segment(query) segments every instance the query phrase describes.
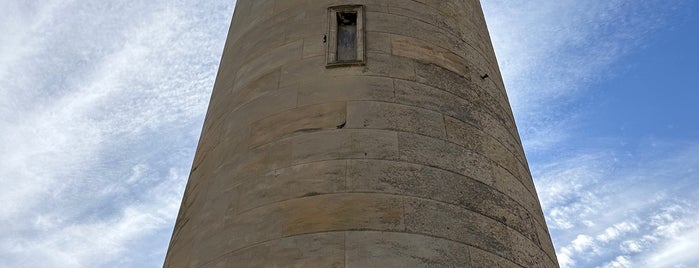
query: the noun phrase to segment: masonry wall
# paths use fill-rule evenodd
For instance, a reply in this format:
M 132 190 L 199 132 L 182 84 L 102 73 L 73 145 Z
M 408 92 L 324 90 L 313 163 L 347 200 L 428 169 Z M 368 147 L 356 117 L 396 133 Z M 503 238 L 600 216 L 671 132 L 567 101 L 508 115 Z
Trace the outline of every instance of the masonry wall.
M 238 0 L 196 155 L 164 267 L 557 267 L 556 257 L 517 132 L 478 0 Z M 356 3 L 365 6 L 366 66 L 326 68 L 326 45 L 323 41 L 328 27 L 327 7 Z

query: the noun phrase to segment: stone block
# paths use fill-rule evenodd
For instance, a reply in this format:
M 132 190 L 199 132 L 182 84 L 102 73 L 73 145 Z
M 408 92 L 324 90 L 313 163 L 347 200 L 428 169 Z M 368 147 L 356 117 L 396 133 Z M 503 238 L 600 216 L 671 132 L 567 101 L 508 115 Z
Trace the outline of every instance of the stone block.
M 322 42 L 323 37 L 315 36 L 311 36 L 303 38 L 303 58 L 305 59 L 313 57 L 325 56 L 326 44 Z
M 282 168 L 257 176 L 249 177 L 234 190 L 234 194 L 240 197 L 234 205 L 240 208 L 238 210 L 245 211 L 260 206 L 291 199 L 322 194 L 336 193 L 344 190 L 345 186 L 346 160 L 337 160 L 333 161 L 324 161 L 298 165 Z
M 221 96 L 216 100 L 211 100 L 216 102 L 227 103 L 226 107 L 230 109 L 238 108 L 239 106 L 266 94 L 275 91 L 278 87 L 281 72 L 281 68 L 277 68 L 267 73 L 261 74 L 257 77 L 249 77 L 247 84 L 242 82 L 236 84 L 231 94 L 225 96 Z
M 444 267 L 470 267 L 469 246 L 448 240 L 416 234 L 368 231 L 351 231 L 346 233 L 346 268 L 382 267 L 429 267 L 433 268 Z
M 473 211 L 488 217 L 512 228 L 536 243 L 539 243 L 537 233 L 530 214 L 527 210 L 514 199 L 489 186 L 470 178 L 437 168 L 421 165 L 401 162 L 372 160 L 349 160 L 347 170 L 347 190 L 353 192 L 373 192 L 418 197 L 451 204 Z
M 397 35 L 391 36 L 391 50 L 393 55 L 410 58 L 424 62 L 438 65 L 455 73 L 461 75 L 467 75 L 469 71 L 467 66 L 462 58 L 450 51 L 424 41 L 414 38 Z
M 472 267 L 477 268 L 522 268 L 522 266 L 516 264 L 502 257 L 488 252 L 477 248 L 471 248 L 471 255 Z
M 201 266 L 203 268 L 227 268 L 227 264 L 228 262 L 227 258 L 223 257 L 222 258 L 209 262 Z
M 546 262 L 540 248 L 530 240 L 499 222 L 474 212 L 454 206 L 421 199 L 406 199 L 405 208 L 405 225 L 407 231 L 458 241 L 491 252 L 511 261 L 525 267 L 535 267 Z
M 495 180 L 493 172 L 493 164 L 486 158 L 474 152 L 468 150 L 458 145 L 441 140 L 424 136 L 407 133 L 398 133 L 398 140 L 400 151 L 400 159 L 404 161 L 430 166 L 436 167 L 460 174 L 480 181 L 490 185 L 493 180 Z
M 538 220 L 542 221 L 540 206 L 533 206 L 539 202 L 533 194 L 516 178 L 510 174 L 507 170 L 497 166 L 490 160 L 459 145 L 441 140 L 413 134 L 405 133 L 399 133 L 398 138 L 400 159 L 412 163 L 435 167 L 459 174 L 473 179 L 489 186 L 505 194 L 529 210 L 530 214 Z
M 245 129 L 253 122 L 290 109 L 295 108 L 297 103 L 298 85 L 281 88 L 267 92 L 253 99 L 242 105 L 237 109 L 224 115 L 221 120 L 223 121 L 222 128 L 225 137 L 230 137 L 230 134 L 236 133 L 237 134 L 241 133 L 241 129 Z
M 367 76 L 359 78 L 355 76 L 347 76 L 343 77 L 336 77 L 332 79 L 312 79 L 306 80 L 301 83 L 298 95 L 298 105 L 302 106 L 305 105 L 337 101 L 362 100 L 375 100 L 388 101 L 392 100 L 394 95 L 393 88 L 393 80 L 389 78 L 379 77 L 371 77 Z
M 447 135 L 449 141 L 460 145 L 470 150 L 480 153 L 509 171 L 518 178 L 522 179 L 524 178 L 529 179 L 522 163 L 525 160 L 516 158 L 515 152 L 510 151 L 501 143 L 492 136 L 485 133 L 485 132 L 471 124 L 465 123 L 460 120 L 446 116 L 445 120 Z
M 457 118 L 462 121 L 477 125 L 479 124 L 478 119 L 477 109 L 470 101 L 452 93 L 430 86 L 416 82 L 401 80 L 395 80 L 394 85 L 395 88 L 396 102 L 414 106 L 422 107 L 428 109 L 439 112 L 445 115 Z
M 317 267 L 340 268 L 344 267 L 344 232 L 334 232 L 332 233 L 326 233 L 302 235 L 283 238 L 258 244 L 230 254 L 227 268 L 248 267 Z
M 415 19 L 429 24 L 436 25 L 436 21 L 439 16 L 441 16 L 438 11 L 433 8 L 418 1 L 390 0 L 388 0 L 389 4 L 388 9 L 388 13 L 398 15 Z
M 242 65 L 236 74 L 236 83 L 244 83 L 245 79 L 252 77 L 258 77 L 263 74 L 268 73 L 290 62 L 301 60 L 303 51 L 303 40 L 299 40 L 266 51 L 263 55 L 253 58 Z
M 292 152 L 293 144 L 287 140 L 280 141 L 268 144 L 247 150 L 240 148 L 237 153 L 233 153 L 229 159 L 230 168 L 227 168 L 226 172 L 230 172 L 234 176 L 244 177 L 261 174 L 281 168 L 290 166 L 292 163 Z
M 392 103 L 372 101 L 352 101 L 347 103 L 347 128 L 358 128 L 381 129 L 402 131 L 415 133 L 434 137 L 445 138 L 444 122 L 442 114 L 418 107 Z
M 266 206 L 258 207 L 239 214 L 231 212 L 227 215 L 226 222 L 222 234 L 236 234 L 234 235 L 226 235 L 228 238 L 228 244 L 225 248 L 230 252 L 250 246 L 259 243 L 280 238 L 282 234 L 283 222 L 283 210 L 280 204 L 273 204 Z
M 374 52 L 378 53 L 391 54 L 391 45 L 390 34 L 386 33 L 378 32 L 366 32 L 366 46 L 367 52 Z
M 294 23 L 288 23 L 284 25 L 285 29 L 285 41 L 290 42 L 306 38 L 314 38 L 315 42 L 323 44 L 323 37 L 326 33 L 327 27 L 327 20 L 319 21 L 315 19 L 302 18 Z M 302 15 L 306 14 L 302 11 L 297 14 Z M 297 8 L 301 8 L 300 4 Z
M 375 130 L 363 130 L 337 129 L 339 130 L 310 133 L 300 136 L 292 138 L 292 142 L 293 164 L 307 163 L 311 162 L 338 159 L 396 159 L 398 156 L 398 138 L 396 133 L 391 131 Z
M 402 199 L 397 197 L 377 194 L 332 194 L 328 195 L 320 195 L 295 199 L 284 202 L 283 235 L 288 236 L 309 233 L 348 230 L 403 230 L 403 204 Z
M 501 120 L 501 124 L 504 124 L 512 128 L 514 124 L 507 100 L 499 96 L 495 96 L 479 87 L 473 82 L 471 77 L 452 72 L 438 65 L 421 63 L 416 63 L 415 68 L 417 80 L 415 81 L 441 89 L 463 98 L 469 100 L 482 110 L 488 111 L 495 117 Z
M 326 129 L 336 129 L 338 125 L 346 123 L 346 102 L 330 102 L 326 103 L 299 107 L 281 112 L 277 114 L 252 123 L 250 134 L 250 146 L 256 146 L 270 142 L 295 133 L 301 133 Z
M 415 80 L 415 69 L 413 61 L 402 57 L 398 57 L 386 54 L 373 52 L 367 52 L 367 62 L 362 71 L 364 75 L 389 77 L 407 80 Z M 331 68 L 330 70 L 338 69 L 336 68 Z

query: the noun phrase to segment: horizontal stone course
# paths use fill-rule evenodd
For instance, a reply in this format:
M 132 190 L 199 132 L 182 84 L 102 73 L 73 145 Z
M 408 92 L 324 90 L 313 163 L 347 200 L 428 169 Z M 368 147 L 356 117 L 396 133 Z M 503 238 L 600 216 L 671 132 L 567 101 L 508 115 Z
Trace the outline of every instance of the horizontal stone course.
M 340 232 L 322 233 L 302 235 L 282 238 L 261 243 L 240 250 L 227 255 L 224 259 L 227 263 L 228 267 L 318 267 L 339 268 L 344 267 L 345 250 L 344 239 L 344 233 Z
M 405 205 L 405 222 L 406 230 L 410 232 L 425 234 L 461 242 L 493 253 L 525 267 L 535 267 L 546 262 L 547 257 L 543 255 L 540 247 L 515 231 L 498 222 L 477 213 L 440 203 L 414 199 L 407 199 Z
M 492 187 L 470 178 L 437 168 L 403 162 L 372 160 L 349 160 L 347 168 L 347 192 L 375 192 L 418 197 L 451 204 L 479 213 L 508 226 L 516 230 L 535 243 L 539 243 L 538 233 L 533 224 L 530 213 L 520 203 Z
M 239 196 L 238 201 L 230 205 L 237 207 L 236 211 L 246 211 L 257 207 L 300 197 L 332 193 L 336 193 L 345 191 L 345 187 L 347 160 L 330 160 L 297 165 L 278 169 L 256 176 L 251 176 L 247 178 L 235 188 L 232 194 Z
M 329 102 L 326 103 L 299 107 L 287 110 L 252 123 L 250 135 L 250 146 L 256 146 L 274 141 L 280 138 L 294 133 L 316 131 L 326 129 L 335 129 L 347 121 L 346 115 L 347 109 L 347 102 Z
M 525 207 L 532 209 L 532 215 L 536 217 L 539 215 L 540 207 L 532 205 L 538 204 L 538 200 L 518 179 L 514 177 L 507 171 L 491 162 L 491 160 L 479 154 L 458 145 L 445 141 L 424 136 L 407 133 L 398 133 L 398 140 L 400 151 L 400 159 L 403 161 L 436 167 L 472 178 L 492 187 L 504 193 L 508 196 L 514 199 Z
M 344 230 L 391 230 L 396 231 L 404 229 L 403 218 L 403 202 L 400 197 L 376 194 L 336 194 L 334 195 L 320 195 L 290 200 L 283 203 L 283 235 L 288 236 L 300 234 Z
M 382 267 L 430 267 L 434 268 L 443 267 L 471 267 L 470 252 L 470 247 L 464 244 L 438 238 L 416 234 L 389 232 L 363 231 L 347 231 L 346 236 L 346 268 Z
M 443 118 L 441 114 L 426 109 L 387 102 L 367 101 L 350 101 L 347 106 L 347 123 L 346 127 L 351 129 L 355 128 L 384 129 L 411 132 L 434 137 L 443 138 L 446 136 Z

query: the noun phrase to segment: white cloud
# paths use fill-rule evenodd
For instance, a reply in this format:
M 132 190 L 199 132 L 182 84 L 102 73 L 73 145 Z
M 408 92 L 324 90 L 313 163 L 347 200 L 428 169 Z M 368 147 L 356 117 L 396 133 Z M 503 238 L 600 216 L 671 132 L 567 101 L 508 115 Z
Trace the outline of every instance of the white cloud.
M 0 137 L 1 141 L 0 183 L 9 187 L 0 188 L 0 223 L 0 267 L 106 267 L 159 266 L 162 261 L 211 87 L 234 1 L 82 1 L 50 0 L 28 1 L 0 1 L 0 33 Z M 544 158 L 531 164 L 562 267 L 634 267 L 634 263 L 652 267 L 679 267 L 699 262 L 689 254 L 699 240 L 693 194 L 682 190 L 697 180 L 699 146 L 686 145 L 686 149 L 638 161 L 636 166 L 621 166 L 617 160 L 624 154 L 605 147 L 562 154 L 556 149 L 575 138 L 576 110 L 560 108 L 574 101 L 588 84 L 604 79 L 616 60 L 635 49 L 662 21 L 670 5 L 661 1 L 545 1 L 488 0 L 483 2 L 510 95 L 530 159 Z
M 699 179 L 699 174 L 693 171 L 676 167 L 699 165 L 699 159 L 687 157 L 687 155 L 699 155 L 699 146 L 690 146 L 667 153 L 659 154 L 663 159 L 652 159 L 623 168 L 599 163 L 611 157 L 601 154 L 596 154 L 557 160 L 555 164 L 542 166 L 544 172 L 534 174 L 541 179 L 537 184 L 557 250 L 558 258 L 562 267 L 586 267 L 591 266 L 614 267 L 659 267 L 664 263 L 689 265 L 698 263 L 695 258 L 672 258 L 672 256 L 686 254 L 693 245 L 694 232 L 699 226 L 697 219 L 699 215 L 694 204 L 698 202 L 693 180 Z M 667 261 L 667 256 L 677 261 Z
M 697 213 L 691 212 L 696 201 L 696 181 L 699 177 L 694 167 L 699 166 L 697 140 L 677 144 L 673 141 L 653 140 L 651 145 L 640 144 L 635 148 L 622 151 L 603 143 L 581 144 L 580 118 L 584 116 L 585 94 L 589 94 L 590 86 L 625 72 L 616 63 L 631 52 L 638 50 L 655 31 L 668 25 L 665 21 L 689 2 L 680 0 L 671 4 L 661 1 L 548 1 L 544 0 L 524 1 L 490 0 L 483 3 L 495 47 L 531 168 L 562 267 L 656 267 L 638 264 L 666 243 L 686 233 Z M 662 252 L 672 255 L 673 247 Z
M 628 268 L 633 267 L 631 262 L 628 256 L 617 256 L 614 260 L 602 266 L 604 268 Z
M 681 8 L 685 1 L 677 1 L 670 5 L 663 1 L 655 0 L 646 1 L 618 0 L 614 1 L 536 0 L 528 1 L 491 0 L 482 2 L 494 45 L 523 142 L 528 153 L 550 154 L 568 140 L 577 129 L 576 119 L 579 112 L 574 108 L 582 93 L 586 93 L 590 85 L 621 73 L 613 69 L 617 61 L 642 45 L 644 40 L 656 30 L 665 26 L 664 20 L 676 8 Z
M 8 33 L 0 46 L 0 135 L 3 160 L 0 164 L 0 183 L 13 186 L 0 188 L 0 223 L 0 267 L 124 267 L 161 265 L 174 221 L 216 70 L 234 1 L 149 1 L 95 2 L 77 1 L 5 1 L 0 4 L 0 11 L 15 14 L 0 22 L 0 30 Z
M 644 244 L 645 244 L 643 240 L 626 240 L 621 243 L 621 248 L 622 252 L 627 253 L 638 253 L 643 251 L 645 246 Z
M 663 243 L 658 250 L 644 257 L 644 258 L 641 262 L 644 266 L 649 267 L 665 268 L 666 267 L 699 267 L 699 254 L 694 254 L 699 246 L 699 223 L 697 223 L 698 219 L 694 219 L 694 223 L 692 227 L 679 232 Z
M 596 236 L 596 239 L 603 242 L 609 242 L 612 240 L 616 239 L 622 235 L 631 232 L 638 231 L 638 228 L 636 224 L 626 221 L 614 225 L 608 228 L 601 234 Z

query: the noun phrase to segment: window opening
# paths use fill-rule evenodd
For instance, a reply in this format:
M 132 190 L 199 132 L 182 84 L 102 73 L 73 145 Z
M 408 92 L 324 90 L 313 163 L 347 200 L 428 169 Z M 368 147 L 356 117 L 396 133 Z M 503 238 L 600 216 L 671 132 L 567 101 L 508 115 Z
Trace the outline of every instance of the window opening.
M 337 12 L 337 23 L 338 27 L 337 34 L 337 61 L 339 62 L 356 61 L 357 59 L 357 12 Z
M 328 67 L 354 65 L 361 65 L 365 64 L 365 57 L 364 24 L 363 16 L 364 12 L 363 6 L 359 5 L 351 6 L 336 6 L 328 8 L 328 31 L 322 41 L 327 42 L 327 58 L 326 62 Z

